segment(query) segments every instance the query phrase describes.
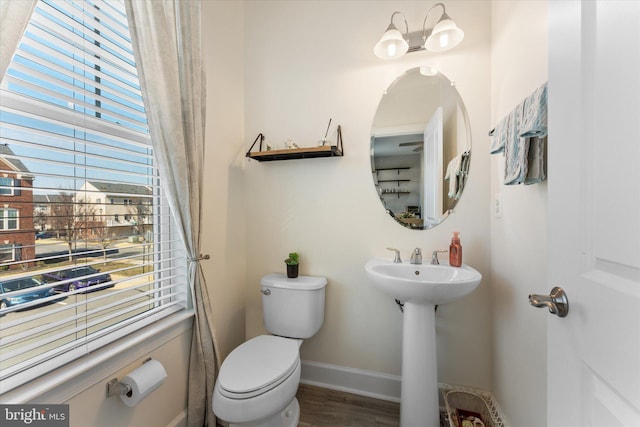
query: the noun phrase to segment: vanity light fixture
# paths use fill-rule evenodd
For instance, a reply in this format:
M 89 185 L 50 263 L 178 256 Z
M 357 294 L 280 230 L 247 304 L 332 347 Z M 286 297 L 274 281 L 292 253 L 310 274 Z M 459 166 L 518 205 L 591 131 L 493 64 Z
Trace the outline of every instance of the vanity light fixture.
M 397 11 L 391 15 L 391 22 L 378 43 L 375 45 L 374 50 L 375 55 L 382 59 L 392 59 L 403 56 L 409 50 L 408 37 L 405 38 L 393 23 L 393 20 L 396 15 L 402 16 L 405 24 L 405 34 L 408 35 L 408 25 L 405 17 L 401 12 Z
M 438 3 L 429 9 L 423 23 L 422 38 L 425 49 L 434 52 L 442 52 L 456 47 L 464 38 L 464 33 L 447 14 L 443 3 Z M 430 30 L 426 30 L 426 22 L 430 12 L 437 6 L 442 6 L 442 14 L 435 26 Z
M 426 49 L 431 52 L 442 52 L 453 48 L 459 44 L 464 38 L 464 33 L 447 14 L 443 3 L 437 3 L 429 9 L 424 19 L 422 31 L 418 31 L 409 33 L 406 19 L 402 13 L 397 11 L 392 14 L 390 24 L 380 40 L 374 47 L 374 52 L 380 59 L 392 59 L 402 56 L 408 52 L 414 52 Z M 427 20 L 432 10 L 438 6 L 442 8 L 442 13 L 436 24 L 433 28 L 427 29 L 426 26 Z M 396 14 L 402 15 L 406 29 L 404 37 L 393 23 L 393 19 Z

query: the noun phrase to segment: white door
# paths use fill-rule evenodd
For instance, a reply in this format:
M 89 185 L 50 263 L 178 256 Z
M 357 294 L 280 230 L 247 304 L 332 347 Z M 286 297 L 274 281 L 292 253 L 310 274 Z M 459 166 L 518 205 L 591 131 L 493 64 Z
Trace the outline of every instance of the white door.
M 549 171 L 548 175 L 549 231 L 549 281 L 546 287 L 559 286 L 565 289 L 569 302 L 569 314 L 564 319 L 548 313 L 548 427 L 588 426 L 640 426 L 640 0 L 604 1 L 549 1 Z
M 442 107 L 438 107 L 426 126 L 424 132 L 424 148 L 423 152 L 424 180 L 423 204 L 422 211 L 425 218 L 425 225 L 432 224 L 437 224 L 443 213 L 443 111 Z

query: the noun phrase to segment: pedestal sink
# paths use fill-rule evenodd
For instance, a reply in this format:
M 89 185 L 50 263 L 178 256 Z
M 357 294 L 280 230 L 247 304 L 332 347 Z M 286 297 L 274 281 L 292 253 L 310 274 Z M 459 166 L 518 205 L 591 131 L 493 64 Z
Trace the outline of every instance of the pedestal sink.
M 378 289 L 390 296 L 404 302 L 401 401 L 401 427 L 412 427 L 417 426 L 436 427 L 440 425 L 439 416 L 435 321 L 435 306 L 455 301 L 471 293 L 480 283 L 482 276 L 478 271 L 464 264 L 460 267 L 445 265 L 394 263 L 389 259 L 373 258 L 365 266 L 366 275 Z

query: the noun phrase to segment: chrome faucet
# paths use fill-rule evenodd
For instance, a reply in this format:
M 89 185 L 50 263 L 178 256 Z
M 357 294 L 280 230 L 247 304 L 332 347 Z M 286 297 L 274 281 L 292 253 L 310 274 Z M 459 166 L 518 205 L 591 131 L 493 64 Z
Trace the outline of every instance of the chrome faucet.
M 449 251 L 445 249 L 441 249 L 433 251 L 432 255 L 431 264 L 434 265 L 438 265 L 440 264 L 438 258 L 438 253 L 445 253 Z
M 394 248 L 387 248 L 387 250 L 393 251 L 395 252 L 395 256 L 393 262 L 396 263 L 402 263 L 401 257 L 400 256 L 400 252 L 398 249 Z
M 410 260 L 411 264 L 422 264 L 422 258 L 421 249 L 419 248 L 415 248 L 414 252 L 413 252 Z

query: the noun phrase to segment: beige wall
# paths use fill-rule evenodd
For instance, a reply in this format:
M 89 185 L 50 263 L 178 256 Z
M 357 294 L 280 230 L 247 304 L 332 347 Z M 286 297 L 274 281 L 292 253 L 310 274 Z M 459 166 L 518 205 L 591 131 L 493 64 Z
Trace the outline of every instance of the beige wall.
M 449 245 L 452 230 L 461 231 L 465 262 L 479 269 L 485 278 L 479 289 L 465 300 L 440 308 L 436 316 L 440 381 L 491 389 L 489 239 L 490 161 L 488 154 L 490 58 L 490 5 L 484 1 L 459 1 L 447 3 L 447 12 L 465 29 L 466 39 L 460 47 L 444 56 L 419 52 L 395 61 L 382 61 L 373 55 L 373 46 L 385 29 L 394 10 L 400 10 L 408 17 L 410 29 L 420 29 L 429 5 L 422 1 L 248 1 L 245 5 L 245 150 L 261 131 L 276 148 L 289 138 L 302 146 L 312 146 L 323 137 L 329 117 L 343 126 L 345 156 L 341 158 L 300 160 L 262 163 L 245 159 L 247 246 L 246 332 L 248 337 L 263 333 L 259 278 L 268 273 L 285 271 L 283 261 L 290 250 L 301 252 L 301 274 L 328 277 L 325 324 L 316 336 L 302 344 L 302 359 L 398 375 L 401 367 L 401 314 L 393 300 L 377 291 L 365 277 L 364 265 L 371 256 L 390 256 L 385 247 L 399 247 L 406 260 L 414 247 L 421 247 L 426 254 Z M 402 228 L 385 213 L 374 188 L 370 172 L 369 151 L 371 125 L 380 97 L 389 84 L 407 69 L 427 64 L 438 66 L 455 83 L 466 104 L 471 122 L 474 153 L 469 184 L 455 213 L 441 225 L 430 231 L 414 231 Z
M 527 301 L 528 293 L 547 293 L 550 288 L 546 283 L 547 259 L 546 222 L 547 184 L 503 186 L 504 161 L 502 155 L 493 155 L 491 159 L 491 177 L 492 199 L 500 192 L 502 196 L 502 218 L 491 217 L 491 269 L 493 277 L 493 356 L 494 392 L 512 425 L 526 427 L 544 425 L 546 417 L 546 314 L 530 307 Z M 521 101 L 548 79 L 547 65 L 547 1 L 492 1 L 492 30 L 491 117 L 494 124 L 508 113 Z
M 148 427 L 165 426 L 182 422 L 185 418 L 185 413 L 187 394 L 187 375 L 191 334 L 189 330 L 155 349 L 141 356 L 131 354 L 131 360 L 123 368 L 104 376 L 92 386 L 82 390 L 78 390 L 75 396 L 67 401 L 70 411 L 70 427 L 94 427 L 125 426 Z M 127 407 L 118 397 L 106 398 L 106 383 L 113 378 L 121 379 L 126 375 L 140 366 L 149 357 L 161 362 L 167 373 L 167 378 L 161 386 L 132 408 Z M 54 400 L 44 400 L 44 404 Z
M 202 206 L 202 252 L 210 255 L 213 259 L 202 263 L 213 307 L 213 319 L 216 326 L 216 335 L 223 358 L 245 339 L 245 294 L 247 255 L 246 214 L 244 180 L 244 122 L 244 83 L 243 79 L 244 55 L 244 3 L 236 1 L 203 1 L 203 12 L 204 44 L 206 59 L 207 85 L 207 101 L 204 188 Z

